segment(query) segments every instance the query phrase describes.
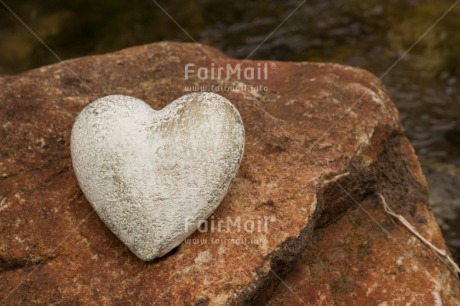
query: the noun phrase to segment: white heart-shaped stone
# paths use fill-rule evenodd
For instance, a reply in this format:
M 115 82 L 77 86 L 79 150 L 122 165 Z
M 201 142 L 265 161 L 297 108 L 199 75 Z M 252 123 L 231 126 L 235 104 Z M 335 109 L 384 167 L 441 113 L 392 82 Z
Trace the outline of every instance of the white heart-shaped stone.
M 213 93 L 192 93 L 176 100 L 163 109 L 156 111 L 141 100 L 127 96 L 115 95 L 104 97 L 89 104 L 78 116 L 73 127 L 71 137 L 71 154 L 73 167 L 82 191 L 100 217 L 105 223 L 133 253 L 143 260 L 151 260 L 166 254 L 196 230 L 199 222 L 208 218 L 218 206 L 225 195 L 242 159 L 244 147 L 244 127 L 238 111 L 226 98 Z

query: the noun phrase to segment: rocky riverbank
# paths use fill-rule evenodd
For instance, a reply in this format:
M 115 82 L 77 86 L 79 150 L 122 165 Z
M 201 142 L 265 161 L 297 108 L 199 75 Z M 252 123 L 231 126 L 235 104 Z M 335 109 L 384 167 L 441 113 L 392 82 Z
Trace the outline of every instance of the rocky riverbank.
M 347 303 L 358 296 L 363 303 L 412 301 L 452 304 L 460 297 L 457 279 L 433 253 L 386 215 L 376 199 L 376 192 L 382 192 L 393 209 L 407 219 L 428 239 L 440 248 L 445 248 L 445 242 L 428 205 L 427 186 L 414 152 L 403 132 L 397 110 L 385 91 L 373 75 L 363 70 L 334 64 L 240 61 L 228 58 L 215 49 L 196 44 L 158 43 L 104 55 L 77 59 L 11 76 L 0 77 L 0 136 L 3 144 L 0 150 L 0 299 L 6 304 L 29 303 L 108 303 L 184 304 L 201 305 L 259 303 L 268 300 L 273 293 L 272 304 L 290 299 L 332 301 Z M 191 239 L 163 258 L 147 263 L 136 258 L 104 225 L 81 193 L 71 166 L 69 152 L 70 130 L 77 114 L 92 100 L 108 94 L 132 95 L 159 109 L 187 92 L 187 88 L 216 89 L 233 103 L 242 116 L 246 131 L 246 148 L 241 168 L 228 194 L 213 216 L 214 220 L 230 218 L 245 221 L 268 219 L 267 231 L 196 232 Z M 198 74 L 183 75 L 186 64 L 209 71 L 217 67 L 240 66 L 256 70 L 267 64 L 267 76 L 251 79 L 204 79 Z M 287 282 L 294 291 L 287 289 L 279 278 L 291 270 L 296 262 L 294 273 L 288 276 Z M 297 288 L 307 288 L 303 294 L 290 296 Z

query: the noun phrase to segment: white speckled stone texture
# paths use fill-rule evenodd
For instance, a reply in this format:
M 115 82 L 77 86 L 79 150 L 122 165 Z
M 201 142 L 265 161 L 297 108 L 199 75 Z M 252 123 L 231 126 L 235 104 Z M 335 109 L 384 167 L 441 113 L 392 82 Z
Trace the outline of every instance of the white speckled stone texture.
M 177 246 L 197 229 L 197 223 L 208 218 L 221 202 L 238 170 L 244 152 L 244 127 L 239 113 L 229 101 L 220 95 L 205 92 L 188 94 L 174 101 L 161 110 L 155 110 L 141 100 L 129 96 L 113 95 L 101 98 L 88 105 L 78 116 L 73 127 L 71 137 L 71 149 L 72 163 L 80 186 L 87 199 L 104 222 L 135 255 L 146 261 L 162 256 Z

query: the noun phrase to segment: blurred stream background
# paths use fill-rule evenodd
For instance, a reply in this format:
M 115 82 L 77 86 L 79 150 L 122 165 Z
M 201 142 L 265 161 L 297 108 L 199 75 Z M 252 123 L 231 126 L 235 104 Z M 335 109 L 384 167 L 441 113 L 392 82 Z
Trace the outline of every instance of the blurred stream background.
M 421 161 L 430 186 L 430 202 L 456 260 L 460 262 L 460 10 L 460 3 L 436 25 L 382 80 L 388 89 L 400 112 L 404 127 Z M 455 1 L 433 0 L 390 0 L 384 1 L 338 0 L 334 1 L 310 0 L 305 3 L 251 55 L 249 59 L 264 59 L 290 61 L 334 62 L 364 68 L 380 77 Z M 164 40 L 191 42 L 190 38 L 151 0 L 66 0 L 19 1 L 3 0 L 61 59 L 109 52 L 132 46 Z M 233 58 L 246 58 L 302 1 L 221 1 L 215 0 L 181 1 L 174 0 L 158 2 L 196 41 L 214 46 Z M 4 7 L 0 3 L 0 74 L 15 74 L 29 69 L 57 62 L 56 58 Z

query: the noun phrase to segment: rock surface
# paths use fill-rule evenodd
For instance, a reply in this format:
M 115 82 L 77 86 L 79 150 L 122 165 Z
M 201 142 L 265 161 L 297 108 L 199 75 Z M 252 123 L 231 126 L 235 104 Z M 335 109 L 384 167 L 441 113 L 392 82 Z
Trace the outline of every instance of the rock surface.
M 189 63 L 208 68 L 240 63 L 244 67 L 259 67 L 263 62 L 233 60 L 209 47 L 192 44 L 160 43 L 133 48 L 110 54 L 78 59 L 30 71 L 19 75 L 0 78 L 0 218 L 0 304 L 39 303 L 198 305 L 261 303 L 269 298 L 280 279 L 302 257 L 286 281 L 304 294 L 300 297 L 281 283 L 270 304 L 330 304 L 353 304 L 355 300 L 398 304 L 397 297 L 449 304 L 460 297 L 457 279 L 435 256 L 389 219 L 374 200 L 376 190 L 382 191 L 395 211 L 402 214 L 438 247 L 445 248 L 444 241 L 427 204 L 426 184 L 413 151 L 403 133 L 395 107 L 375 77 L 365 71 L 333 64 L 268 62 L 268 78 L 250 81 L 238 80 L 201 79 L 196 75 L 184 76 L 184 66 Z M 187 241 L 161 259 L 150 262 L 139 261 L 110 231 L 92 210 L 79 188 L 70 163 L 69 140 L 71 128 L 77 114 L 92 100 L 110 94 L 130 95 L 145 101 L 156 109 L 160 109 L 192 88 L 210 92 L 227 86 L 239 86 L 235 91 L 217 91 L 232 102 L 241 114 L 246 130 L 246 148 L 241 167 L 225 198 L 210 220 L 240 219 L 242 223 L 267 219 L 267 230 L 239 231 L 233 226 L 229 231 L 197 232 Z M 381 222 L 391 236 L 386 236 L 373 221 Z M 258 91 L 249 85 L 266 86 L 267 91 Z M 401 249 L 394 241 L 408 246 Z
M 450 276 L 428 248 L 406 229 L 388 217 L 382 208 L 380 200 L 375 196 L 369 196 L 354 207 L 344 216 L 325 226 L 316 228 L 297 264 L 285 280 L 285 285 L 279 284 L 268 305 L 287 305 L 296 304 L 319 305 L 459 305 L 458 283 L 447 280 Z M 415 155 L 406 137 L 396 136 L 386 143 L 383 157 L 374 166 L 380 170 L 378 182 L 378 192 L 383 194 L 390 207 L 395 207 L 410 223 L 415 225 L 420 233 L 436 245 L 444 245 L 443 239 L 432 213 L 427 204 L 426 184 Z M 343 192 L 340 192 L 345 199 L 349 196 Z M 288 285 L 292 291 L 286 289 Z

